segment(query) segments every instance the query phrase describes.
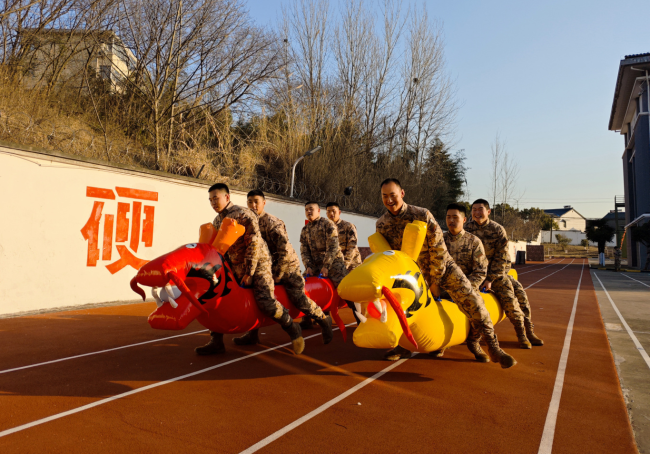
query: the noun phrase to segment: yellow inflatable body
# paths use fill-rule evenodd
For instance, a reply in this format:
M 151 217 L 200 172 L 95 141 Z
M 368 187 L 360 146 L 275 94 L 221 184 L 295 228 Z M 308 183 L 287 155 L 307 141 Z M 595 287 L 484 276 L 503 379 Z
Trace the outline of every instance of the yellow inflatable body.
M 469 332 L 469 320 L 451 300 L 435 301 L 416 262 L 425 239 L 426 224 L 419 220 L 405 226 L 401 251 L 391 250 L 384 237 L 377 232 L 368 238 L 373 254 L 341 281 L 337 291 L 341 298 L 355 302 L 356 312 L 362 322 L 354 331 L 353 340 L 358 347 L 389 349 L 400 345 L 408 350 L 426 353 L 460 344 L 465 341 Z M 505 314 L 497 299 L 490 293 L 481 293 L 494 324 L 504 320 Z M 511 270 L 511 274 L 516 278 L 516 271 Z

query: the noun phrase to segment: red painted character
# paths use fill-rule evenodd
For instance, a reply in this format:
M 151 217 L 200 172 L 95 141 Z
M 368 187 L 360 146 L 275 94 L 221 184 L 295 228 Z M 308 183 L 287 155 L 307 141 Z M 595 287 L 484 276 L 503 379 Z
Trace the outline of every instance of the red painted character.
M 131 288 L 145 300 L 146 294 L 139 285 L 152 287 L 152 294 L 160 306 L 148 317 L 149 325 L 156 329 L 179 330 L 184 329 L 194 319 L 215 333 L 228 334 L 240 333 L 276 323 L 261 312 L 255 302 L 252 290 L 239 285 L 229 263 L 223 255 L 227 249 L 242 233 L 243 229 L 230 219 L 225 219 L 218 233 L 208 224 L 202 226 L 200 243 L 188 244 L 146 263 L 131 281 Z M 339 307 L 346 307 L 345 301 L 341 300 L 329 279 L 312 277 L 306 279 L 305 293 L 324 310 L 330 310 L 345 339 L 346 332 L 338 311 Z M 292 318 L 301 317 L 302 313 L 291 304 L 282 285 L 276 285 L 275 298 L 288 309 Z M 157 292 L 158 287 L 164 289 L 159 296 Z

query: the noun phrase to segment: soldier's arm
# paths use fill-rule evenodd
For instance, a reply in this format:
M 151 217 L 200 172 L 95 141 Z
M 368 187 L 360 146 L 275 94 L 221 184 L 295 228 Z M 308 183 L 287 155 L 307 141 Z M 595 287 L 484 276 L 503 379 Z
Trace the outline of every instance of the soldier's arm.
M 326 250 L 323 262 L 323 267 L 328 269 L 330 268 L 340 249 L 339 244 L 338 235 L 338 231 L 335 224 L 332 222 L 327 222 L 324 231 L 325 236 L 326 234 Z
M 348 231 L 346 233 L 347 241 L 346 250 L 344 254 L 344 260 L 347 267 L 349 267 L 353 260 L 355 255 L 355 251 L 357 248 L 357 241 L 358 243 L 357 233 L 356 229 L 354 225 L 350 223 Z
M 430 273 L 432 284 L 438 286 L 446 270 L 445 256 L 446 248 L 442 231 L 435 219 L 428 210 L 426 215 L 427 229 L 426 238 L 430 262 Z
M 508 263 L 510 262 L 508 250 L 508 240 L 504 229 L 502 226 L 499 230 L 495 231 L 496 239 L 494 247 L 494 256 L 489 266 L 489 267 L 486 279 L 491 282 L 501 276 L 505 275 Z
M 246 229 L 243 235 L 245 248 L 246 246 L 244 261 L 244 271 L 245 275 L 252 276 L 255 272 L 258 263 L 261 244 L 263 240 L 261 236 L 257 219 L 245 212 L 242 212 L 237 216 L 236 221 Z
M 290 244 L 284 223 L 280 221 L 272 227 L 269 233 L 271 240 L 275 246 L 278 256 L 278 261 L 276 265 L 277 273 L 274 277 L 278 279 L 282 278 L 289 266 L 290 249 Z
M 471 274 L 467 276 L 471 283 L 474 289 L 478 289 L 481 284 L 485 281 L 489 264 L 481 241 L 477 238 L 473 246 L 472 254 L 473 266 L 473 270 Z
M 303 264 L 306 269 L 310 268 L 314 271 L 312 260 L 311 250 L 309 244 L 308 237 L 307 228 L 308 227 L 304 226 L 301 232 L 300 241 L 300 251 Z

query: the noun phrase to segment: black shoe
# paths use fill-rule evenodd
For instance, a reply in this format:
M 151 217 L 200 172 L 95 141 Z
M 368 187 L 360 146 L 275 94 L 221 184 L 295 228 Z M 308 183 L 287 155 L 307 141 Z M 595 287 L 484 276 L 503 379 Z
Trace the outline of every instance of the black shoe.
M 243 336 L 234 338 L 233 340 L 236 345 L 244 346 L 247 345 L 254 345 L 259 343 L 259 339 L 258 335 L 259 329 L 254 329 L 244 334 Z
M 195 352 L 199 355 L 206 355 L 221 354 L 225 353 L 225 346 L 223 342 L 223 334 L 217 333 L 211 333 L 211 338 L 209 342 L 205 345 L 200 347 L 195 348 Z
M 304 339 L 302 336 L 302 332 L 299 324 L 292 321 L 290 325 L 286 326 L 282 326 L 282 329 L 289 334 L 294 352 L 296 355 L 300 355 L 304 351 L 305 345 Z
M 410 351 L 398 345 L 398 346 L 391 350 L 385 353 L 384 359 L 390 361 L 395 361 L 406 358 L 410 358 L 412 354 Z

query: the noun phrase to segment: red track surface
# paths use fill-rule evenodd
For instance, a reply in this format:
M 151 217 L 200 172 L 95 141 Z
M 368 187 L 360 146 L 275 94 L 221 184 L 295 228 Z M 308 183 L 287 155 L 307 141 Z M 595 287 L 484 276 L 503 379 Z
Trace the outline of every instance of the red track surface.
M 307 341 L 305 355 L 295 356 L 286 347 L 267 352 L 194 376 L 137 393 L 3 436 L 1 432 L 148 385 L 213 366 L 285 343 L 287 335 L 276 327 L 265 328 L 261 346 L 237 348 L 227 335 L 228 354 L 216 357 L 197 357 L 192 349 L 208 340 L 207 332 L 164 340 L 180 332 L 151 331 L 145 319 L 155 305 L 146 303 L 0 320 L 0 452 L 240 452 L 291 423 L 390 365 L 380 360 L 382 352 L 358 348 L 337 334 L 331 345 L 323 346 L 319 335 Z M 588 269 L 579 260 L 528 289 L 537 332 L 547 345 L 529 350 L 518 350 L 514 331 L 507 320 L 496 327 L 502 347 L 517 358 L 519 365 L 506 371 L 493 364 L 478 364 L 464 346 L 453 347 L 440 360 L 419 354 L 263 448 L 258 452 L 370 452 L 441 453 L 473 452 L 534 453 L 538 452 L 580 274 L 582 279 L 570 351 L 553 444 L 553 453 L 626 453 L 637 452 Z M 522 267 L 521 281 L 525 287 L 571 263 L 569 259 L 548 268 L 548 263 Z M 161 341 L 10 372 L 5 370 L 155 339 Z M 202 330 L 195 322 L 185 332 Z M 353 321 L 350 312 L 345 311 L 347 323 Z

